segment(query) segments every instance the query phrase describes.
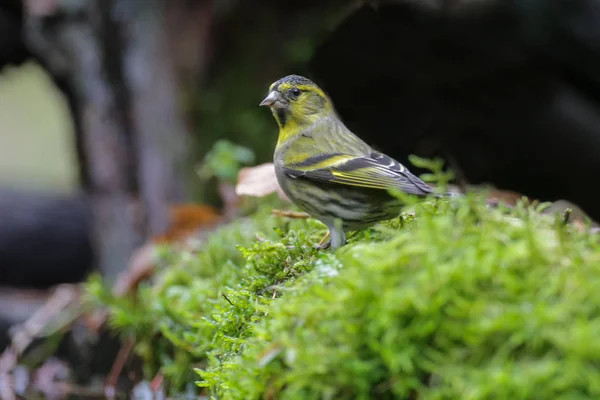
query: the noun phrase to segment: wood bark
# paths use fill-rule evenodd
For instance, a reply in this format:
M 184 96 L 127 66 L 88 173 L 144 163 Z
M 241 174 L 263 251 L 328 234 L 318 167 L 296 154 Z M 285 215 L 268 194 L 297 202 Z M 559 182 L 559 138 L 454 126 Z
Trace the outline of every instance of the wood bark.
M 74 98 L 73 111 L 77 129 L 79 158 L 86 175 L 85 184 L 93 209 L 93 240 L 99 268 L 110 281 L 126 267 L 133 250 L 151 236 L 165 232 L 169 222 L 169 204 L 187 199 L 184 164 L 188 159 L 188 137 L 178 101 L 178 87 L 166 35 L 164 0 L 83 0 L 59 5 L 54 9 L 29 9 L 27 35 L 30 45 L 45 62 L 52 73 L 65 79 Z

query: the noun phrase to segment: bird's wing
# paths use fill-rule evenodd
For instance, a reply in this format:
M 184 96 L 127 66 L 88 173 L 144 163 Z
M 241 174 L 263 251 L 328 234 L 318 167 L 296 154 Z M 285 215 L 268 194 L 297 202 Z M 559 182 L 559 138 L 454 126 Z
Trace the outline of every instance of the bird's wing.
M 412 174 L 401 164 L 387 155 L 377 152 L 373 152 L 367 156 L 356 156 L 342 153 L 322 154 L 308 158 L 301 162 L 291 163 L 284 166 L 284 173 L 291 178 L 302 178 L 325 182 L 375 189 L 398 189 L 411 194 L 424 195 L 432 192 L 431 187 Z

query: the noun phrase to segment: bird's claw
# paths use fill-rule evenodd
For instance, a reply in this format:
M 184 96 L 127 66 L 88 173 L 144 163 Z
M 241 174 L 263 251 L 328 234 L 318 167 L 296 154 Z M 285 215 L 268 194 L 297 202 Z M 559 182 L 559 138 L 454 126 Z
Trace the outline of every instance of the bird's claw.
M 325 235 L 319 242 L 315 247 L 318 250 L 325 250 L 329 248 L 330 248 L 331 245 L 330 232 L 327 232 Z
M 321 243 L 321 242 L 314 247 L 318 250 L 326 250 L 330 248 L 331 246 L 331 241 L 330 239 L 323 243 Z

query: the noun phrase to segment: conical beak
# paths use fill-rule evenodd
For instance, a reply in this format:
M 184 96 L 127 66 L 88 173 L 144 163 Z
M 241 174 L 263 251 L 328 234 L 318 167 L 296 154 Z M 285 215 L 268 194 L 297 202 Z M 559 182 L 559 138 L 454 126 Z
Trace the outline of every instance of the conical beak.
M 269 93 L 269 94 L 260 104 L 259 106 L 266 106 L 272 108 L 284 108 L 285 106 L 285 101 L 282 96 L 278 91 L 273 91 Z

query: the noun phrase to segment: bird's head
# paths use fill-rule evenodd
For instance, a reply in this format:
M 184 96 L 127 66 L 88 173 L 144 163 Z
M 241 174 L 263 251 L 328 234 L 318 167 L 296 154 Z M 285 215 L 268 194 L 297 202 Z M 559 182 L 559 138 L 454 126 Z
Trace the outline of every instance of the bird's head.
M 311 124 L 323 117 L 328 115 L 334 111 L 330 100 L 323 90 L 310 80 L 304 77 L 296 75 L 289 75 L 277 81 L 270 86 L 268 95 L 259 105 L 270 107 L 277 122 L 281 130 L 290 130 Z

